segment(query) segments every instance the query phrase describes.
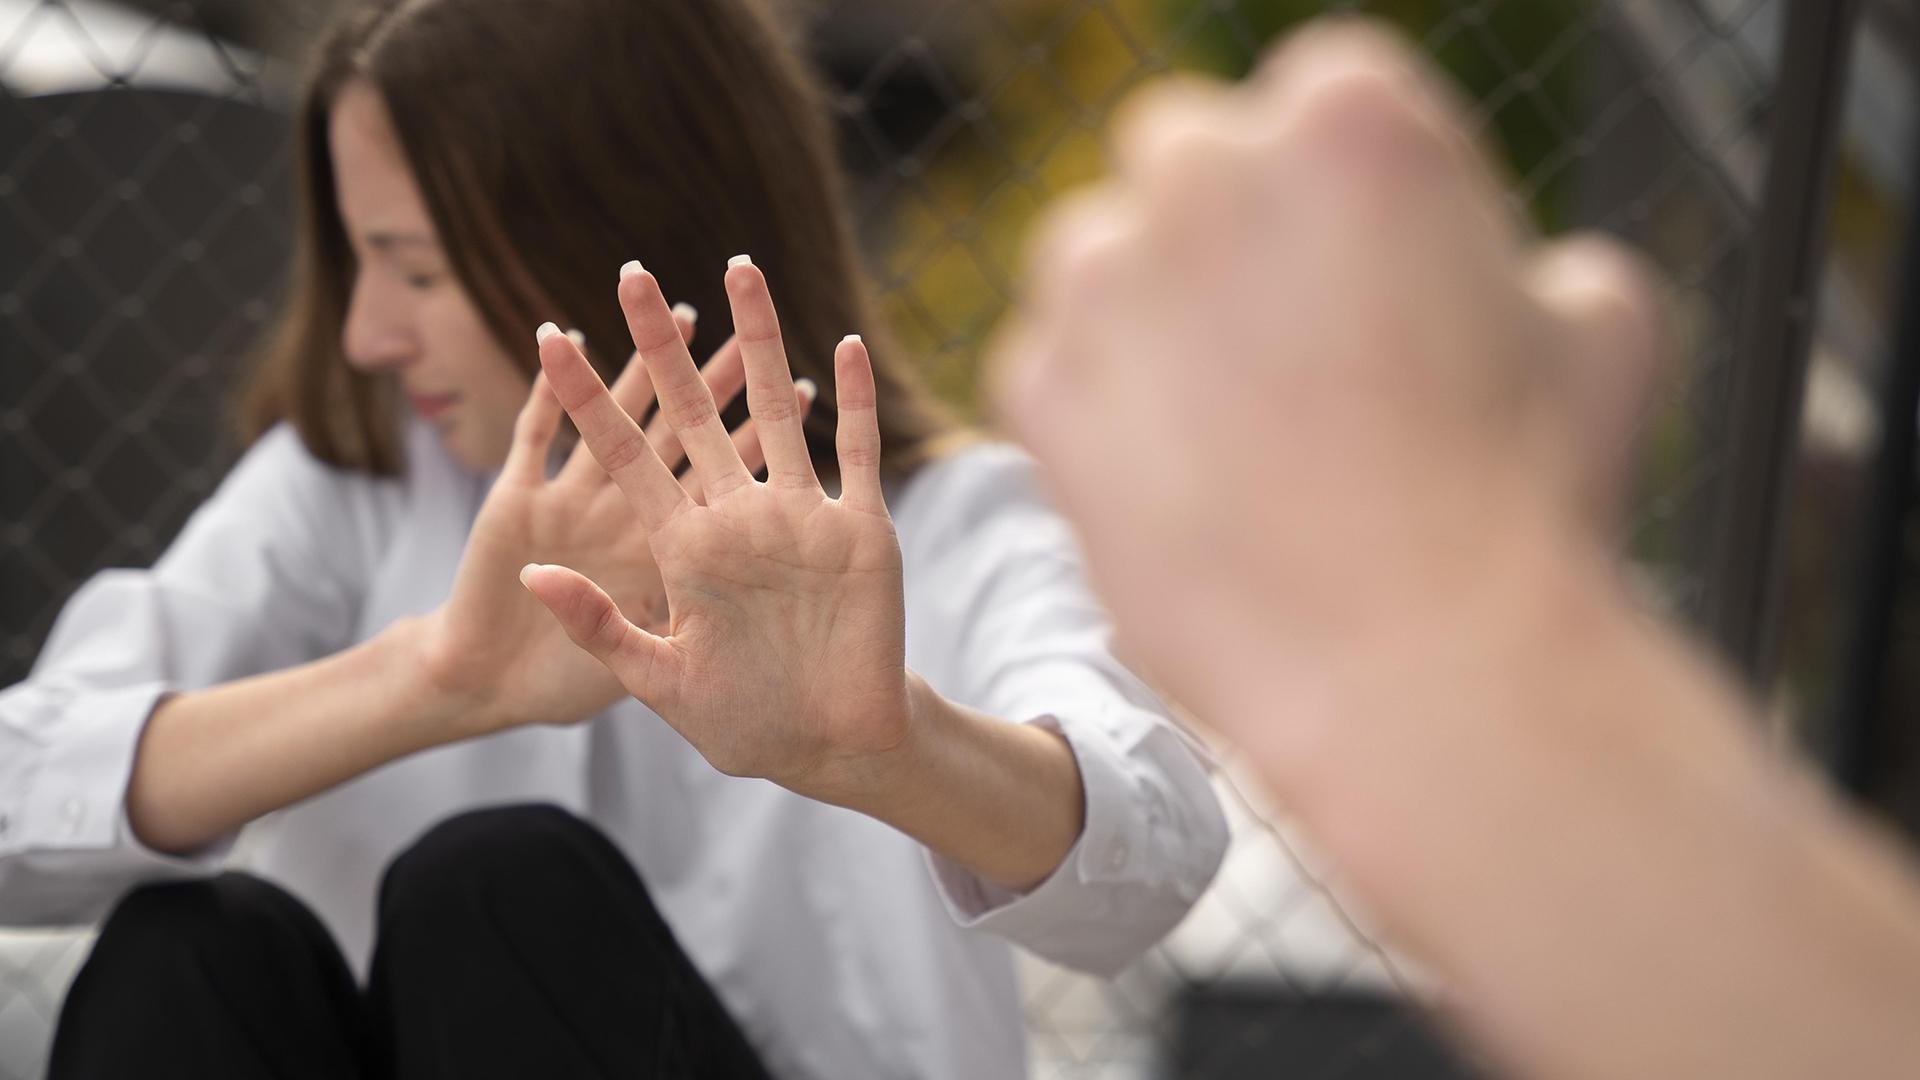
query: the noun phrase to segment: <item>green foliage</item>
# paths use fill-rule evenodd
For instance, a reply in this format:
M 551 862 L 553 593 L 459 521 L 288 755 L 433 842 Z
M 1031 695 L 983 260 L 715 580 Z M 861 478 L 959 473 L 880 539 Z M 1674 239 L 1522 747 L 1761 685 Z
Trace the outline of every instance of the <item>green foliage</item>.
M 1533 215 L 1543 228 L 1554 229 L 1563 223 L 1567 173 L 1559 157 L 1584 125 L 1579 95 L 1581 40 L 1590 33 L 1593 0 L 1481 0 L 1465 3 L 1442 0 L 1375 0 L 1358 10 L 1394 25 L 1416 42 L 1461 86 L 1468 102 L 1490 106 L 1493 140 L 1523 184 L 1530 178 L 1546 177 L 1533 196 Z M 1323 0 L 1239 0 L 1201 22 L 1181 60 L 1195 67 L 1237 79 L 1251 70 L 1264 46 L 1310 18 L 1325 14 L 1331 6 Z M 1196 8 L 1217 6 L 1202 0 L 1157 0 L 1169 25 L 1189 20 Z

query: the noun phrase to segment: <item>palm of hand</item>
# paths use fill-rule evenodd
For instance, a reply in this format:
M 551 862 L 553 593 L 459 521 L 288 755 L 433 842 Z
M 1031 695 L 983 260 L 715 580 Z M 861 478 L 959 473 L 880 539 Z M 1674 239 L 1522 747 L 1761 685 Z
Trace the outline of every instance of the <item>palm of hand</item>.
M 826 499 L 819 490 L 755 485 L 676 519 L 653 540 L 672 614 L 669 631 L 679 657 L 668 678 L 651 687 L 649 703 L 716 767 L 731 774 L 761 776 L 795 787 L 824 782 L 837 763 L 892 749 L 904 736 L 906 697 L 901 559 L 891 522 Z
M 569 341 L 554 335 L 541 345 L 542 367 L 586 444 L 646 527 L 671 612 L 665 635 L 634 623 L 618 599 L 574 568 L 551 566 L 530 569 L 525 582 L 562 624 L 572 641 L 605 664 L 632 694 L 660 714 L 716 767 L 731 774 L 765 777 L 806 795 L 832 800 L 854 791 L 883 755 L 907 741 L 910 723 L 900 552 L 881 491 L 875 385 L 863 343 L 851 335 L 835 351 L 841 497 L 828 498 L 815 474 L 770 296 L 756 267 L 732 267 L 726 279 L 767 481 L 757 481 L 727 438 L 714 404 L 672 327 L 657 281 L 635 265 L 623 273 L 620 295 L 633 337 L 706 504 L 693 502 L 642 432 Z
M 640 527 L 615 490 L 526 480 L 503 473 L 483 504 L 430 649 L 447 685 L 486 688 L 485 700 L 471 706 L 488 717 L 487 728 L 525 722 L 570 723 L 606 709 L 623 695 L 620 684 L 600 665 L 578 651 L 535 599 L 516 583 L 520 568 L 532 561 L 555 561 L 588 568 L 642 624 L 657 627 L 664 622 L 664 597 Z
M 523 723 L 570 723 L 600 712 L 622 697 L 620 681 L 576 648 L 516 580 L 526 565 L 547 560 L 579 566 L 596 575 L 643 628 L 666 631 L 665 593 L 647 547 L 646 531 L 627 501 L 584 447 L 576 447 L 558 473 L 550 476 L 547 467 L 562 411 L 544 377 L 537 378 L 515 426 L 510 454 L 477 517 L 448 602 L 428 618 L 424 659 L 432 680 L 480 732 Z M 741 388 L 740 350 L 731 341 L 719 349 L 698 376 L 721 400 L 730 400 Z M 653 387 L 642 364 L 630 361 L 613 390 L 626 407 L 640 412 L 653 404 Z M 749 460 L 758 461 L 759 447 L 749 427 L 732 433 Z M 692 334 L 691 318 L 671 318 L 677 337 Z

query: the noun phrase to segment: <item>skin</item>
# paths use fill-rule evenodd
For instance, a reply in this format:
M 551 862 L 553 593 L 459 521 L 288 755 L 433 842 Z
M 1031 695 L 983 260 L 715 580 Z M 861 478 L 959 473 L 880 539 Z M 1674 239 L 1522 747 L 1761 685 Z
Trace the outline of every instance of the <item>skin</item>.
M 378 96 L 361 83 L 344 89 L 329 127 L 341 213 L 360 263 L 346 329 L 349 363 L 390 375 L 431 408 L 433 422 L 452 455 L 478 471 L 501 470 L 477 517 L 448 601 L 429 615 L 397 622 L 367 642 L 306 665 L 166 698 L 147 721 L 126 801 L 135 835 L 158 851 L 190 852 L 252 820 L 412 752 L 529 723 L 571 724 L 603 711 L 629 693 L 622 677 L 577 645 L 517 579 L 526 564 L 564 564 L 599 581 L 595 596 L 624 610 L 637 631 L 677 635 L 690 622 L 705 627 L 699 677 L 743 688 L 735 697 L 647 696 L 720 769 L 771 777 L 805 794 L 859 808 L 926 841 L 935 851 L 1005 887 L 1031 887 L 1054 870 L 1080 833 L 1083 795 L 1070 748 L 1053 733 L 984 716 L 945 702 L 903 667 L 900 559 L 883 506 L 819 511 L 804 548 L 818 557 L 757 567 L 748 598 L 713 572 L 691 591 L 686 567 L 724 570 L 742 535 L 778 546 L 797 501 L 770 515 L 750 512 L 742 484 L 801 498 L 789 475 L 798 429 L 813 392 L 767 366 L 780 347 L 771 302 L 756 272 L 754 296 L 732 295 L 740 332 L 697 372 L 685 346 L 692 321 L 669 310 L 655 287 L 643 312 L 625 282 L 620 297 L 646 362 L 630 363 L 610 390 L 590 371 L 597 407 L 642 417 L 666 391 L 648 426 L 651 462 L 670 471 L 693 446 L 689 478 L 665 482 L 714 529 L 667 526 L 612 482 L 585 442 L 550 476 L 547 464 L 561 407 L 542 376 L 530 388 L 490 336 L 448 267 Z M 852 466 L 863 498 L 877 499 L 877 428 Z M 745 386 L 754 420 L 729 434 L 713 411 Z M 726 708 L 779 721 L 733 731 L 713 711 Z M 586 365 L 566 335 L 544 328 L 546 363 L 558 340 Z M 580 405 L 581 372 L 569 370 L 560 386 Z M 755 612 L 753 622 L 717 620 L 716 611 Z M 770 460 L 766 485 L 752 478 Z
M 358 267 L 343 334 L 348 363 L 360 370 L 394 375 L 411 403 L 433 406 L 431 422 L 454 457 L 474 472 L 495 470 L 506 456 L 515 416 L 528 391 L 527 379 L 514 366 L 459 283 L 439 243 L 424 202 L 378 94 L 367 83 L 354 81 L 343 88 L 330 115 L 329 136 L 339 212 L 347 230 Z
M 1403 43 L 1366 23 L 1336 22 L 1302 32 L 1238 90 L 1190 81 L 1147 92 L 1115 128 L 1116 176 L 1053 217 L 1031 257 L 1031 301 L 997 348 L 995 398 L 1081 528 L 1094 574 L 1132 647 L 1186 704 L 1242 747 L 1374 921 L 1445 981 L 1443 1011 L 1484 1054 L 1516 1075 L 1564 1077 L 1905 1076 L 1920 1057 L 1920 883 L 1892 846 L 1763 741 L 1754 707 L 1691 642 L 1635 609 L 1607 543 L 1630 480 L 1631 434 L 1664 346 L 1651 283 L 1630 255 L 1597 238 L 1542 245 L 1513 219 L 1454 99 Z

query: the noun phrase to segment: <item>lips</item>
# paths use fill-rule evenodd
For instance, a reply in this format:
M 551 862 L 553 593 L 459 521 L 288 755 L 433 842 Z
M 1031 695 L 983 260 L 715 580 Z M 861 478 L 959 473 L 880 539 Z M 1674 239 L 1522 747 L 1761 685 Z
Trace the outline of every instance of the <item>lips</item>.
M 432 420 L 444 413 L 460 399 L 458 393 L 428 394 L 409 392 L 406 397 L 414 411 L 424 419 Z

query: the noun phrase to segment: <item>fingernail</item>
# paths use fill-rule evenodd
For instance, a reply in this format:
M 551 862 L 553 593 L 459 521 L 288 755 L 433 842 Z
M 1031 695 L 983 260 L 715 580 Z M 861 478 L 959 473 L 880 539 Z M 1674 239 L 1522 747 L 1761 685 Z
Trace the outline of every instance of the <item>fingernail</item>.
M 746 265 L 752 265 L 752 259 L 750 254 L 739 254 L 728 259 L 728 268 Z
M 672 305 L 671 312 L 676 318 L 689 324 L 697 322 L 698 316 L 697 309 L 689 303 L 681 302 Z
M 840 344 L 853 343 L 864 343 L 860 334 L 854 333 L 845 335 Z
M 817 399 L 817 384 L 810 378 L 803 377 L 796 380 L 794 384 L 796 390 L 810 403 Z
M 644 268 L 638 260 L 630 260 L 622 265 L 619 272 L 619 279 L 623 280 L 644 272 Z
M 579 329 L 570 328 L 565 332 L 568 338 L 578 350 L 584 352 L 586 340 L 583 333 Z
M 523 585 L 530 587 L 528 583 L 528 578 L 531 573 L 538 569 L 540 564 L 532 563 L 525 564 L 519 574 L 519 579 Z
M 553 322 L 549 321 L 541 324 L 536 330 L 536 344 L 542 344 L 550 337 L 561 332 Z

